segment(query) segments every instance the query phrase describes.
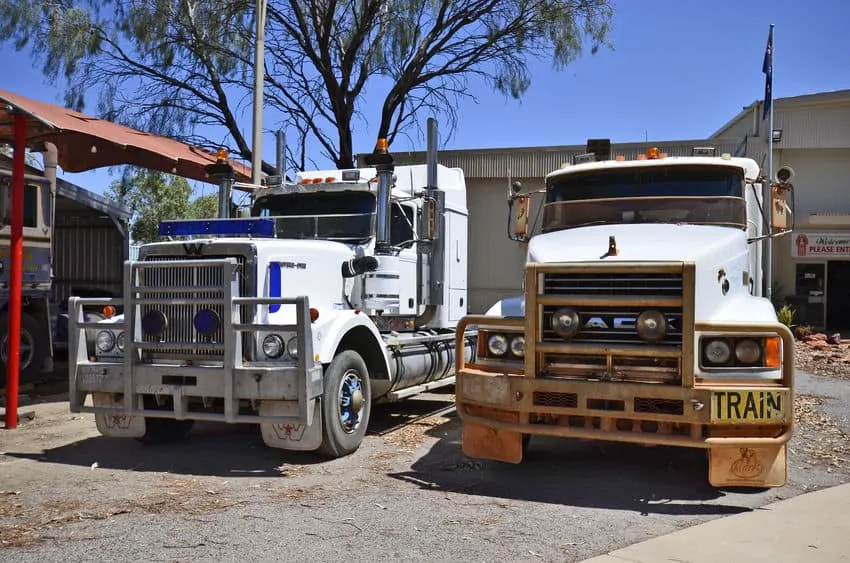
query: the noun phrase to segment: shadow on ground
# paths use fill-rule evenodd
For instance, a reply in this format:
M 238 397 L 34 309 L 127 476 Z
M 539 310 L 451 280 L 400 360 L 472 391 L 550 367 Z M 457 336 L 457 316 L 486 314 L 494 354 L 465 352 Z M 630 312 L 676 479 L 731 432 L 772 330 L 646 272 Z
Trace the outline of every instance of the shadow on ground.
M 155 445 L 146 445 L 134 439 L 119 439 L 96 436 L 65 444 L 36 453 L 5 451 L 4 455 L 19 459 L 84 467 L 90 467 L 96 462 L 99 468 L 143 472 L 163 472 L 197 476 L 260 477 L 287 477 L 287 466 L 313 466 L 323 464 L 335 464 L 331 467 L 340 467 L 353 462 L 348 459 L 328 460 L 310 452 L 283 451 L 267 447 L 262 441 L 259 426 L 249 424 L 229 425 L 221 423 L 196 422 L 188 439 L 179 443 Z M 437 397 L 431 400 L 417 398 L 401 403 L 374 406 L 369 435 L 384 433 L 453 404 L 450 400 Z M 368 446 L 352 455 L 364 458 L 369 456 Z
M 453 415 L 449 423 L 430 429 L 429 434 L 440 439 L 406 471 L 388 474 L 393 478 L 425 489 L 501 499 L 539 502 L 581 507 L 634 511 L 642 515 L 719 516 L 751 511 L 748 507 L 724 503 L 727 494 L 708 485 L 706 453 L 702 450 L 569 440 L 534 436 L 524 463 L 516 465 L 468 458 L 462 454 L 458 419 Z

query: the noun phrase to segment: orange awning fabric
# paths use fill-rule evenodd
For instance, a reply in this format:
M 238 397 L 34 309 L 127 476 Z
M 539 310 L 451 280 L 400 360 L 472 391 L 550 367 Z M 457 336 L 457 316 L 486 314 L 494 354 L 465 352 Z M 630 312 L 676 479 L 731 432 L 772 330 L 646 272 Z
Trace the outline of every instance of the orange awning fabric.
M 18 111 L 27 115 L 27 144 L 50 142 L 57 146 L 59 166 L 66 172 L 77 173 L 108 166 L 123 165 L 133 165 L 172 174 L 190 179 L 216 184 L 217 180 L 209 177 L 203 167 L 216 162 L 216 155 L 199 148 L 171 139 L 136 130 L 108 121 L 96 118 L 56 105 L 35 100 L 0 89 L 0 142 L 14 142 L 12 113 Z M 228 160 L 235 170 L 237 182 L 251 182 L 251 168 L 232 160 Z

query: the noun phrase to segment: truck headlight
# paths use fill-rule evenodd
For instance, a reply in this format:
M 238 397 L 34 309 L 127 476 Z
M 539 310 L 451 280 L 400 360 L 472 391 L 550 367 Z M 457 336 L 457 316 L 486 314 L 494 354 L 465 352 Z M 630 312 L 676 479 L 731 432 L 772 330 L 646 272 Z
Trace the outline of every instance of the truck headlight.
M 287 354 L 293 359 L 297 359 L 298 356 L 297 337 L 293 337 L 288 340 L 286 347 Z
M 283 353 L 285 349 L 283 339 L 279 336 L 275 334 L 272 334 L 265 337 L 262 344 L 263 351 L 266 356 L 271 359 L 279 358 Z
M 509 348 L 507 339 L 504 335 L 498 334 L 494 334 L 489 337 L 488 341 L 488 351 L 495 356 L 502 356 L 507 353 Z
M 119 351 L 124 352 L 125 341 L 125 337 L 124 332 L 120 332 L 122 333 L 119 333 L 116 339 L 116 345 Z
M 701 366 L 705 368 L 777 368 L 781 366 L 781 340 L 779 336 L 761 336 L 742 335 L 723 337 L 706 336 L 701 338 Z
M 115 337 L 112 331 L 102 330 L 96 334 L 95 343 L 97 350 L 102 353 L 106 353 L 112 350 L 115 346 Z
M 759 361 L 762 353 L 761 346 L 754 340 L 749 339 L 738 341 L 735 347 L 735 355 L 738 361 L 745 364 L 753 364 Z
M 514 336 L 511 340 L 510 347 L 511 353 L 520 358 L 524 357 L 525 351 L 525 339 L 523 335 Z

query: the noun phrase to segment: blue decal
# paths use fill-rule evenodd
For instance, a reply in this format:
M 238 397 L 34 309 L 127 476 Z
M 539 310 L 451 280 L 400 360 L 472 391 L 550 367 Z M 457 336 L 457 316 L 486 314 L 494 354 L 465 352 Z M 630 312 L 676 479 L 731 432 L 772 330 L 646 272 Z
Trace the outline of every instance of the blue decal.
M 269 298 L 280 298 L 282 293 L 281 268 L 281 264 L 278 262 L 271 262 L 269 265 Z M 269 312 L 274 313 L 280 310 L 281 304 L 273 304 L 269 306 Z

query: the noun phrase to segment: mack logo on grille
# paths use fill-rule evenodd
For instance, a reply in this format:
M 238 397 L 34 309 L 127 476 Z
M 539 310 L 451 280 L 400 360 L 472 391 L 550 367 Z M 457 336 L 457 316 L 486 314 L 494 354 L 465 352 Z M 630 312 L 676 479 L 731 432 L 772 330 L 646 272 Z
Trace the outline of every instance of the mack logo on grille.
M 582 325 L 583 329 L 599 329 L 632 330 L 636 330 L 636 326 L 637 316 L 616 316 L 610 315 L 600 316 L 596 315 L 588 318 Z M 673 331 L 677 330 L 677 318 L 673 317 L 667 317 L 668 330 Z
M 202 253 L 203 243 L 185 243 L 182 245 L 187 255 L 192 256 L 200 256 Z

